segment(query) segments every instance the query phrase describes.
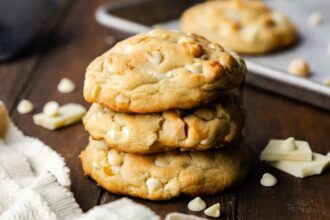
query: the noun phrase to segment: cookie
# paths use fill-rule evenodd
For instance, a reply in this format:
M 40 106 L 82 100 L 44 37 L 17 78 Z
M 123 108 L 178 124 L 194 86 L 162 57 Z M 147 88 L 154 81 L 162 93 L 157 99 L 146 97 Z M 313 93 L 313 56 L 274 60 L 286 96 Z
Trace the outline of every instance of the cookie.
M 132 154 L 119 152 L 113 149 L 111 151 L 104 142 L 91 140 L 90 143 L 80 156 L 84 172 L 93 179 L 101 186 L 110 192 L 116 194 L 126 195 L 153 200 L 166 200 L 181 194 L 192 196 L 199 196 L 219 193 L 238 184 L 246 177 L 249 167 L 249 157 L 246 148 L 239 145 L 237 146 L 215 150 L 184 152 L 175 151 L 164 153 L 145 155 Z
M 136 114 L 134 113 L 120 113 L 112 111 L 98 104 L 93 104 L 83 120 L 85 128 L 94 139 L 100 139 L 105 140 L 110 147 L 128 153 L 137 153 L 144 154 L 149 153 L 162 152 L 176 149 L 187 150 L 205 150 L 217 146 L 219 147 L 227 143 L 232 142 L 239 137 L 244 123 L 244 111 L 235 96 L 229 93 L 222 93 L 215 101 L 204 106 L 189 110 L 174 110 L 161 113 Z
M 189 109 L 214 100 L 220 91 L 231 89 L 240 85 L 245 77 L 246 69 L 245 62 L 234 53 L 227 51 L 219 45 L 211 42 L 202 37 L 192 34 L 188 34 L 160 29 L 156 29 L 147 33 L 137 35 L 118 43 L 111 49 L 96 59 L 88 66 L 84 84 L 84 97 L 89 102 L 96 102 L 115 111 L 125 112 L 146 113 L 162 112 L 173 108 Z
M 297 31 L 295 26 L 286 16 L 279 12 L 272 11 L 261 1 L 231 0 L 233 1 L 210 1 L 191 7 L 184 12 L 181 18 L 181 27 L 183 31 L 190 32 L 202 35 L 210 40 L 220 43 L 221 45 L 239 53 L 250 54 L 261 54 L 273 51 L 293 44 L 297 38 Z

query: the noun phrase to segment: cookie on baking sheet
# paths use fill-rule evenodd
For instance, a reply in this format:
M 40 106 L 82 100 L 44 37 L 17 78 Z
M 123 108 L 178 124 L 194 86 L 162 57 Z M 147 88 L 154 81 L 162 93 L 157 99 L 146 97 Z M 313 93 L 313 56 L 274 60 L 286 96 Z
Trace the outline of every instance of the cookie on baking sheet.
M 175 151 L 164 153 L 145 155 L 132 154 L 119 152 L 113 149 L 110 151 L 105 142 L 90 140 L 90 143 L 80 156 L 84 172 L 93 179 L 101 186 L 110 192 L 117 194 L 128 195 L 153 200 L 166 200 L 183 194 L 193 196 L 198 196 L 218 193 L 238 184 L 246 177 L 249 167 L 249 157 L 246 148 L 239 145 L 237 146 L 215 150 L 184 152 L 179 152 Z
M 249 54 L 260 54 L 265 53 L 291 45 L 297 40 L 297 31 L 295 26 L 286 16 L 279 12 L 272 11 L 261 1 L 233 0 L 231 1 L 211 1 L 196 5 L 186 10 L 181 17 L 181 27 L 183 31 L 190 32 L 202 35 L 210 40 L 220 43 L 223 46 L 240 53 Z
M 246 69 L 245 62 L 234 53 L 226 51 L 219 45 L 211 42 L 202 37 L 194 35 L 160 29 L 156 29 L 147 33 L 137 35 L 118 43 L 111 49 L 93 61 L 87 69 L 84 86 L 84 97 L 89 102 L 96 102 L 115 111 L 125 112 L 146 113 L 160 112 L 175 108 L 185 109 L 192 108 L 211 101 L 216 98 L 220 90 L 228 90 L 241 84 L 245 77 Z
M 233 142 L 239 137 L 244 123 L 244 111 L 237 98 L 232 94 L 228 92 L 224 92 L 214 101 L 204 106 L 189 110 L 174 110 L 161 113 L 138 114 L 114 112 L 98 104 L 93 104 L 84 118 L 83 121 L 85 128 L 94 139 L 100 139 L 105 140 L 110 147 L 124 152 L 133 153 L 150 153 L 167 151 L 176 149 L 187 150 L 205 150 L 216 146 L 219 147 L 227 143 Z

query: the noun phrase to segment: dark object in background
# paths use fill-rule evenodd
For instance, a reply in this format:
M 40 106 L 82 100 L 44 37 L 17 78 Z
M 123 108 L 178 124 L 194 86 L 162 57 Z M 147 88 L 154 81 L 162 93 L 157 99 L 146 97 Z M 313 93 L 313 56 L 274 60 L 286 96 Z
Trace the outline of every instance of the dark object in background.
M 63 4 L 62 0 L 0 0 L 0 61 L 8 60 L 19 54 L 32 40 L 39 39 L 55 24 L 61 13 L 60 12 L 63 7 Z

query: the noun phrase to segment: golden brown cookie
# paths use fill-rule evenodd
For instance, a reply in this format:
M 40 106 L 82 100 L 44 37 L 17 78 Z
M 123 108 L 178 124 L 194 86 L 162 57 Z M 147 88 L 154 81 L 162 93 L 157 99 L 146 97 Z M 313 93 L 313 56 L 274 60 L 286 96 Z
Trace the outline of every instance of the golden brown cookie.
M 104 142 L 91 140 L 90 143 L 80 156 L 85 174 L 91 177 L 101 186 L 110 192 L 117 194 L 126 195 L 153 200 L 166 200 L 181 194 L 192 196 L 198 196 L 219 193 L 239 183 L 246 177 L 249 167 L 249 157 L 246 148 L 239 145 L 237 146 L 215 150 L 187 152 L 172 152 L 146 155 L 141 155 L 117 152 L 115 149 L 110 150 Z
M 111 49 L 96 59 L 88 66 L 84 86 L 84 97 L 89 102 L 96 102 L 115 111 L 125 112 L 146 113 L 160 112 L 175 108 L 186 109 L 192 108 L 211 101 L 215 99 L 220 91 L 231 89 L 241 84 L 245 77 L 246 69 L 245 62 L 234 53 L 227 51 L 217 44 L 211 42 L 200 36 L 159 29 L 156 29 L 150 32 L 134 36 L 118 43 Z
M 244 122 L 244 111 L 237 99 L 233 94 L 227 93 L 222 93 L 215 101 L 201 107 L 189 110 L 174 110 L 161 113 L 138 114 L 130 113 L 120 113 L 112 111 L 98 104 L 93 104 L 84 118 L 83 121 L 85 128 L 94 139 L 100 139 L 105 140 L 110 147 L 128 153 L 139 153 L 143 154 L 150 153 L 167 151 L 176 149 L 187 150 L 205 150 L 216 146 L 220 147 L 225 144 L 230 143 L 237 139 L 240 135 Z
M 199 34 L 211 40 L 219 43 L 223 46 L 240 53 L 249 54 L 260 54 L 265 53 L 291 45 L 297 40 L 297 32 L 294 24 L 284 15 L 279 12 L 273 12 L 261 1 L 233 0 L 231 1 L 209 1 L 192 7 L 185 11 L 181 18 L 181 27 L 183 31 Z

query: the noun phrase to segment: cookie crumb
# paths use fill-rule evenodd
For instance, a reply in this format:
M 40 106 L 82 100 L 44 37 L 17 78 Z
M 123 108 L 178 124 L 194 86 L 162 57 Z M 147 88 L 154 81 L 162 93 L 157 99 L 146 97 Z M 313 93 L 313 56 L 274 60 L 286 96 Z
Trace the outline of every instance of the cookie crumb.
M 204 210 L 204 214 L 210 217 L 215 217 L 215 218 L 220 216 L 221 212 L 220 214 L 220 205 L 221 204 L 217 203 Z
M 308 77 L 306 76 L 310 75 L 310 69 L 307 60 L 306 60 L 302 58 L 297 58 L 293 60 L 289 63 L 288 72 L 294 75 L 304 77 Z
M 191 211 L 198 212 L 204 210 L 206 207 L 206 203 L 199 197 L 194 198 L 196 199 L 191 200 L 188 204 L 188 209 Z
M 272 175 L 268 173 L 267 173 L 263 174 L 263 175 L 260 181 L 261 185 L 268 187 L 269 187 L 273 186 L 277 184 L 277 179 Z
M 312 26 L 311 27 L 317 26 L 322 22 L 323 18 L 322 14 L 319 12 L 314 12 L 308 17 L 307 22 L 308 26 Z
M 66 78 L 62 78 L 57 87 L 57 90 L 61 93 L 68 93 L 72 92 L 75 88 L 75 85 L 70 79 Z
M 32 111 L 34 107 L 31 101 L 27 100 L 28 99 L 24 99 L 22 100 L 21 100 L 17 107 L 17 111 L 21 114 L 27 114 L 31 112 L 32 112 Z

